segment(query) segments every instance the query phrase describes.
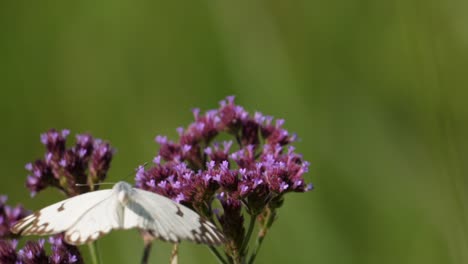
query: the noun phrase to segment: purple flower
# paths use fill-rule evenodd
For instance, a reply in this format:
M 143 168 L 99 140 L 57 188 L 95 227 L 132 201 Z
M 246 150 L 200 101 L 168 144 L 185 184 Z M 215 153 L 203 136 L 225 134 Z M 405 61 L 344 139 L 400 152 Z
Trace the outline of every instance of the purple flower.
M 175 197 L 174 202 L 175 200 L 178 204 L 179 203 L 186 200 L 186 199 L 183 193 L 180 193 Z
M 57 235 L 49 238 L 49 242 L 51 245 L 51 254 L 49 257 L 49 263 L 54 264 L 69 264 L 74 263 L 78 264 L 83 263 L 82 257 L 77 247 L 67 244 L 63 239 L 63 235 Z
M 90 134 L 80 134 L 76 136 L 76 145 L 70 148 L 66 149 L 66 139 L 70 132 L 69 130 L 63 130 L 59 132 L 54 129 L 52 129 L 41 135 L 41 141 L 46 147 L 46 154 L 44 159 L 37 160 L 32 163 L 28 163 L 25 167 L 29 174 L 27 178 L 26 185 L 33 196 L 45 188 L 50 186 L 57 188 L 63 192 L 68 196 L 72 196 L 86 192 L 95 189 L 93 184 L 104 180 L 109 169 L 113 154 L 113 150 L 109 144 L 98 139 L 94 139 Z M 91 184 L 87 186 L 78 186 L 75 184 Z
M 207 154 L 210 160 L 215 162 L 218 163 L 228 160 L 229 156 L 229 153 L 231 146 L 234 143 L 231 141 L 224 141 L 223 144 L 223 148 L 219 147 L 221 145 L 216 142 L 213 143 L 213 147 L 207 147 L 205 150 L 205 154 Z
M 136 176 L 135 180 L 138 182 L 140 182 L 144 180 L 144 176 L 145 172 L 144 166 L 142 166 L 140 165 L 136 170 Z
M 51 167 L 43 160 L 37 160 L 33 163 L 29 163 L 27 167 L 31 169 L 29 169 L 30 174 L 27 177 L 26 186 L 30 191 L 32 196 L 33 196 L 45 188 L 50 185 L 54 186 L 58 186 L 59 184 L 58 180 L 54 176 Z
M 289 186 L 290 185 L 284 182 L 281 182 L 280 185 L 280 192 L 282 192 L 288 189 Z
M 42 134 L 41 135 L 41 142 L 46 146 L 47 152 L 47 153 L 51 153 L 55 156 L 53 157 L 56 158 L 62 154 L 65 150 L 65 142 L 69 132 L 68 130 L 65 130 L 60 133 L 54 129 L 52 129 L 47 132 Z
M 164 180 L 158 183 L 158 187 L 163 188 L 163 189 L 166 188 L 167 184 L 168 183 Z
M 107 172 L 110 168 L 110 164 L 114 151 L 110 146 L 109 143 L 105 143 L 99 140 L 96 140 L 94 146 L 94 151 L 91 156 L 91 161 L 89 164 L 89 173 L 93 183 L 101 182 L 106 178 Z
M 157 137 L 156 142 L 161 146 L 159 151 L 159 155 L 166 160 L 177 161 L 182 157 L 182 153 L 181 149 L 180 144 L 176 144 L 172 141 L 168 141 L 166 137 Z
M 6 240 L 0 240 L 0 263 L 9 264 L 13 264 L 17 263 L 18 257 L 17 253 L 16 252 L 17 241 L 15 240 L 8 241 Z
M 48 258 L 44 249 L 44 240 L 42 239 L 37 242 L 31 241 L 27 241 L 25 245 L 22 249 L 18 251 L 18 256 L 20 261 L 25 264 L 47 264 L 48 262 Z
M 153 163 L 157 165 L 159 165 L 161 161 L 161 157 L 160 156 L 156 156 L 153 160 Z
M 182 153 L 185 154 L 189 152 L 191 150 L 192 146 L 190 145 L 183 145 L 182 148 Z
M 9 198 L 5 195 L 0 195 L 0 209 L 2 209 L 5 205 L 5 204 L 8 199 Z
M 17 236 L 11 233 L 10 229 L 17 221 L 30 214 L 30 211 L 26 210 L 20 205 L 13 207 L 5 204 L 7 200 L 7 197 L 2 195 L 0 198 L 0 239 L 5 238 L 16 238 Z
M 5 264 L 69 264 L 73 263 L 78 264 L 82 264 L 83 260 L 77 247 L 66 244 L 63 240 L 63 235 L 58 235 L 49 238 L 49 244 L 51 245 L 50 256 L 48 256 L 44 247 L 46 241 L 42 239 L 38 241 L 27 241 L 22 249 L 16 251 L 17 241 L 13 240 L 9 241 L 5 240 L 0 240 L 0 263 Z
M 249 190 L 249 186 L 247 185 L 242 184 L 240 188 L 241 190 L 241 195 L 243 195 L 247 194 Z

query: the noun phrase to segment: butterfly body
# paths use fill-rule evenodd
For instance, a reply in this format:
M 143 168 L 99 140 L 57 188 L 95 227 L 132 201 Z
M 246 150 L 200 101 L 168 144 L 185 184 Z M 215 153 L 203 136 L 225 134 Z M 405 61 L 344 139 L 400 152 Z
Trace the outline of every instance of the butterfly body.
M 93 241 L 115 229 L 129 229 L 136 228 L 148 231 L 156 237 L 162 240 L 177 243 L 183 240 L 215 245 L 223 242 L 223 236 L 212 223 L 205 220 L 192 210 L 165 197 L 154 193 L 134 188 L 126 182 L 117 182 L 112 189 L 102 190 L 82 194 L 51 205 L 20 220 L 12 228 L 13 232 L 22 235 L 50 235 L 65 232 L 64 240 L 71 244 L 78 245 Z
M 132 187 L 127 183 L 123 182 L 118 182 L 120 183 L 115 184 L 112 191 L 117 192 L 117 196 L 120 203 L 124 206 L 126 206 L 128 203 L 133 190 L 132 191 Z

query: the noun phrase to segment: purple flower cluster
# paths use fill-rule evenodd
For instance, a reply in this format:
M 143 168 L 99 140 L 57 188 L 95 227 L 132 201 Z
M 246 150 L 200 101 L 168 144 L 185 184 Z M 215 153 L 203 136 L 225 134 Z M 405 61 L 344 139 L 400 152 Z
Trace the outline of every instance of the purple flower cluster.
M 195 121 L 186 128 L 178 128 L 179 139 L 173 142 L 165 136 L 157 136 L 155 140 L 160 146 L 158 155 L 154 160 L 154 166 L 146 170 L 142 166 L 138 168 L 135 179 L 137 187 L 164 195 L 193 208 L 199 213 L 209 218 L 213 216 L 213 202 L 219 199 L 224 213 L 217 215 L 226 237 L 236 247 L 240 248 L 244 237 L 242 208 L 246 209 L 249 214 L 254 217 L 259 216 L 264 210 L 281 207 L 283 194 L 290 192 L 304 192 L 312 189 L 312 185 L 305 183 L 303 176 L 308 170 L 309 163 L 303 160 L 301 155 L 296 153 L 294 147 L 289 145 L 297 138 L 283 128 L 284 120 L 275 120 L 258 112 L 251 115 L 240 106 L 234 103 L 234 96 L 221 101 L 218 109 L 210 110 L 202 115 L 199 109 L 193 110 Z M 214 141 L 219 134 L 231 136 L 233 140 L 221 142 Z
M 41 142 L 46 146 L 46 153 L 43 159 L 39 159 L 32 163 L 28 163 L 25 167 L 30 173 L 27 178 L 26 186 L 30 191 L 32 196 L 49 186 L 55 187 L 61 190 L 68 196 L 74 196 L 94 189 L 94 184 L 105 179 L 114 152 L 108 143 L 98 139 L 94 139 L 90 134 L 82 134 L 76 135 L 76 145 L 70 148 L 66 149 L 66 140 L 71 131 L 67 130 L 57 131 L 52 129 L 41 135 Z M 88 186 L 78 186 L 75 184 L 86 185 Z
M 219 109 L 207 111 L 205 115 L 200 116 L 199 110 L 194 110 L 195 122 L 189 125 L 187 129 L 178 128 L 180 139 L 176 142 L 170 141 L 164 136 L 157 136 L 156 141 L 161 145 L 158 156 L 154 160 L 155 166 L 146 171 L 141 167 L 137 170 L 136 181 L 138 187 L 159 193 L 170 197 L 176 200 L 196 203 L 206 201 L 204 198 L 210 197 L 218 190 L 226 191 L 231 196 L 235 198 L 257 195 L 266 196 L 271 193 L 278 195 L 291 191 L 302 192 L 309 190 L 312 185 L 306 185 L 302 175 L 307 171 L 309 163 L 302 160 L 301 156 L 294 152 L 294 147 L 290 146 L 285 150 L 285 146 L 294 141 L 295 137 L 290 135 L 282 126 L 285 121 L 279 120 L 273 125 L 273 118 L 265 116 L 258 112 L 252 117 L 241 107 L 234 104 L 233 97 L 228 97 L 226 101 L 222 101 Z M 213 138 L 222 132 L 226 132 L 234 136 L 239 146 L 238 150 L 230 151 L 234 142 L 228 141 L 210 144 Z M 208 195 L 199 195 L 206 192 Z
M 83 263 L 83 260 L 79 251 L 77 247 L 67 244 L 63 239 L 63 235 L 58 235 L 49 238 L 49 242 L 51 245 L 51 254 L 49 258 L 49 263 L 56 264 L 81 263 Z
M 12 238 L 17 237 L 12 233 L 11 233 L 10 229 L 17 221 L 30 214 L 29 210 L 26 210 L 20 205 L 13 207 L 5 204 L 7 200 L 7 196 L 0 195 L 0 238 Z
M 44 248 L 45 240 L 41 239 L 38 241 L 27 241 L 22 249 L 16 251 L 17 244 L 17 240 L 0 240 L 0 263 L 5 264 L 72 264 L 70 263 L 79 264 L 84 262 L 81 255 L 76 247 L 66 244 L 63 240 L 62 235 L 48 238 L 51 246 L 51 252 L 48 256 Z

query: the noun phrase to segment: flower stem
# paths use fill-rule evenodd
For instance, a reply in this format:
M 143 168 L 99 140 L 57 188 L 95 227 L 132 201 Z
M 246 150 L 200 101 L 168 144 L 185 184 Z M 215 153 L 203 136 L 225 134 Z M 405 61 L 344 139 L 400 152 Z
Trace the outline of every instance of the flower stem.
M 215 247 L 210 245 L 209 248 L 210 250 L 217 259 L 219 263 L 223 264 L 227 264 L 228 262 L 223 258 L 219 252 Z
M 176 243 L 173 245 L 173 249 L 171 253 L 170 264 L 178 264 L 178 244 Z
M 97 246 L 97 242 L 95 241 L 96 242 L 88 243 L 88 246 L 90 254 L 92 261 L 93 264 L 98 264 L 102 263 L 101 258 L 99 252 L 99 250 Z
M 249 259 L 248 264 L 253 264 L 258 253 L 260 249 L 264 239 L 269 229 L 273 223 L 276 217 L 276 212 L 275 210 L 270 208 L 267 213 L 266 218 L 263 225 L 259 231 L 257 238 L 255 247 L 253 252 Z
M 247 254 L 247 252 L 245 252 L 249 243 L 253 230 L 255 226 L 255 222 L 257 217 L 257 215 L 251 215 L 250 221 L 249 222 L 249 226 L 245 237 L 242 244 L 240 252 L 242 258 L 244 258 Z
M 141 264 L 147 264 L 149 259 L 150 252 L 151 252 L 152 243 L 150 240 L 149 242 L 145 241 L 144 250 L 143 255 L 141 260 Z

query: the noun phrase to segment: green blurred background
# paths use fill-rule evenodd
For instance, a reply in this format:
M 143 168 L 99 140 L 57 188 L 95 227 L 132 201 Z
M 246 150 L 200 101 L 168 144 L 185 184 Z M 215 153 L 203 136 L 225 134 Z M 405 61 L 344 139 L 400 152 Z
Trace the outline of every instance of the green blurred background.
M 151 160 L 158 148 L 153 139 L 158 133 L 176 137 L 175 127 L 191 122 L 191 108 L 212 109 L 227 95 L 236 95 L 238 103 L 250 111 L 256 110 L 286 119 L 286 129 L 297 133 L 301 139 L 295 146 L 312 165 L 306 179 L 317 187 L 313 192 L 289 195 L 277 221 L 265 242 L 257 263 L 468 263 L 467 191 L 468 123 L 468 15 L 468 2 L 459 0 L 437 1 L 410 0 L 382 1 L 361 0 L 303 1 L 125 1 L 1 1 L 0 5 L 0 110 L 1 174 L 0 193 L 9 194 L 11 204 L 19 202 L 34 210 L 64 198 L 54 190 L 46 190 L 32 200 L 24 186 L 26 173 L 23 165 L 44 154 L 38 135 L 50 128 L 69 128 L 74 133 L 87 132 L 109 141 L 118 149 L 107 181 L 118 181 L 130 174 L 137 165 Z M 142 243 L 136 231 L 113 232 L 99 241 L 105 263 L 135 263 L 140 259 Z M 179 263 L 215 263 L 209 251 L 202 246 L 183 243 Z M 157 242 L 151 257 L 152 263 L 167 263 L 171 246 Z

